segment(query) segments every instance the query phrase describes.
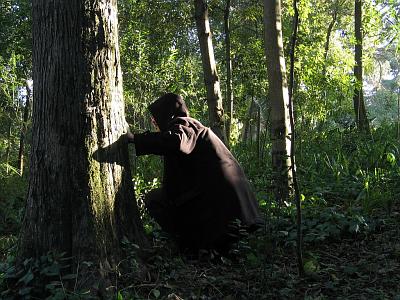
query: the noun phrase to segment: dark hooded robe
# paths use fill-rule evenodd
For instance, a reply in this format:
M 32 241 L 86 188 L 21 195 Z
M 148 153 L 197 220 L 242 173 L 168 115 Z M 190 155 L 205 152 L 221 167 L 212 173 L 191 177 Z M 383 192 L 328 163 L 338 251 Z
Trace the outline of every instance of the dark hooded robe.
M 160 225 L 165 231 L 177 235 L 181 245 L 190 249 L 211 248 L 225 248 L 232 240 L 232 235 L 235 227 L 231 224 L 240 219 L 241 225 L 251 228 L 263 223 L 257 202 L 243 171 L 236 159 L 210 128 L 204 126 L 197 120 L 190 117 L 184 101 L 179 95 L 168 93 L 160 98 L 150 105 L 149 109 L 161 132 L 150 132 L 134 135 L 134 142 L 137 155 L 155 154 L 164 156 L 164 173 L 162 187 L 147 194 L 145 198 L 145 204 L 150 214 Z

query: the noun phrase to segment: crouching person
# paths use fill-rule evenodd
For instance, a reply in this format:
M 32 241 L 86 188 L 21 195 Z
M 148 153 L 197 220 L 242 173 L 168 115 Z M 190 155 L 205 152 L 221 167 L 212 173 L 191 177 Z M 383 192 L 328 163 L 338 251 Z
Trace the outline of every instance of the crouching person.
M 149 213 L 160 225 L 162 229 L 178 237 L 178 242 L 181 248 L 195 251 L 199 249 L 215 249 L 223 253 L 227 252 L 234 239 L 235 234 L 232 223 L 238 220 L 251 231 L 263 223 L 255 196 L 243 171 L 236 159 L 210 128 L 204 126 L 197 120 L 190 117 L 186 105 L 181 96 L 172 93 L 168 93 L 158 99 L 148 107 L 152 116 L 152 120 L 158 131 L 136 134 L 128 133 L 128 142 L 134 143 L 137 156 L 151 154 L 164 156 L 164 173 L 162 187 L 149 192 L 145 197 L 145 204 Z

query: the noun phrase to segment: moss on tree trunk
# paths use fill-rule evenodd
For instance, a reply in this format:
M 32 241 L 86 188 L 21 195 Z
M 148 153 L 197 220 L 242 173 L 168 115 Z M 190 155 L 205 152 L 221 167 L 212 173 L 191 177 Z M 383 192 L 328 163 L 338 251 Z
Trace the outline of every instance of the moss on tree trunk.
M 34 92 L 31 165 L 29 190 L 20 241 L 20 255 L 37 257 L 49 251 L 65 252 L 73 257 L 75 265 L 80 261 L 91 261 L 95 263 L 94 281 L 105 267 L 116 265 L 121 258 L 120 241 L 124 237 L 141 245 L 146 243 L 135 199 L 129 166 L 128 149 L 121 137 L 127 130 L 122 93 L 122 79 L 119 59 L 116 0 L 90 1 L 67 0 L 56 3 L 46 0 L 33 0 L 33 70 Z

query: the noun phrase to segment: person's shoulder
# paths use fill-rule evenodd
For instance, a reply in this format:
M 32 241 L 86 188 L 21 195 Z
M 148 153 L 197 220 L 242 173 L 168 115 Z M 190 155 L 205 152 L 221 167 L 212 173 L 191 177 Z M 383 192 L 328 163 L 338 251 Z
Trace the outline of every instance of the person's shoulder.
M 171 122 L 172 124 L 170 125 L 180 125 L 190 127 L 194 127 L 199 129 L 204 127 L 204 126 L 199 120 L 189 117 L 177 117 Z

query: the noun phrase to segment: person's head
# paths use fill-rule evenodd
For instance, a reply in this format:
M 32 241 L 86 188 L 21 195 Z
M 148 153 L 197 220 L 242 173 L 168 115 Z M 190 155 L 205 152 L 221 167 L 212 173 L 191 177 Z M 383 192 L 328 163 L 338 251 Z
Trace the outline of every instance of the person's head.
M 168 128 L 169 122 L 173 119 L 177 117 L 189 117 L 189 112 L 183 98 L 179 95 L 172 93 L 168 93 L 158 98 L 154 103 L 150 104 L 148 108 L 156 124 L 162 132 Z

